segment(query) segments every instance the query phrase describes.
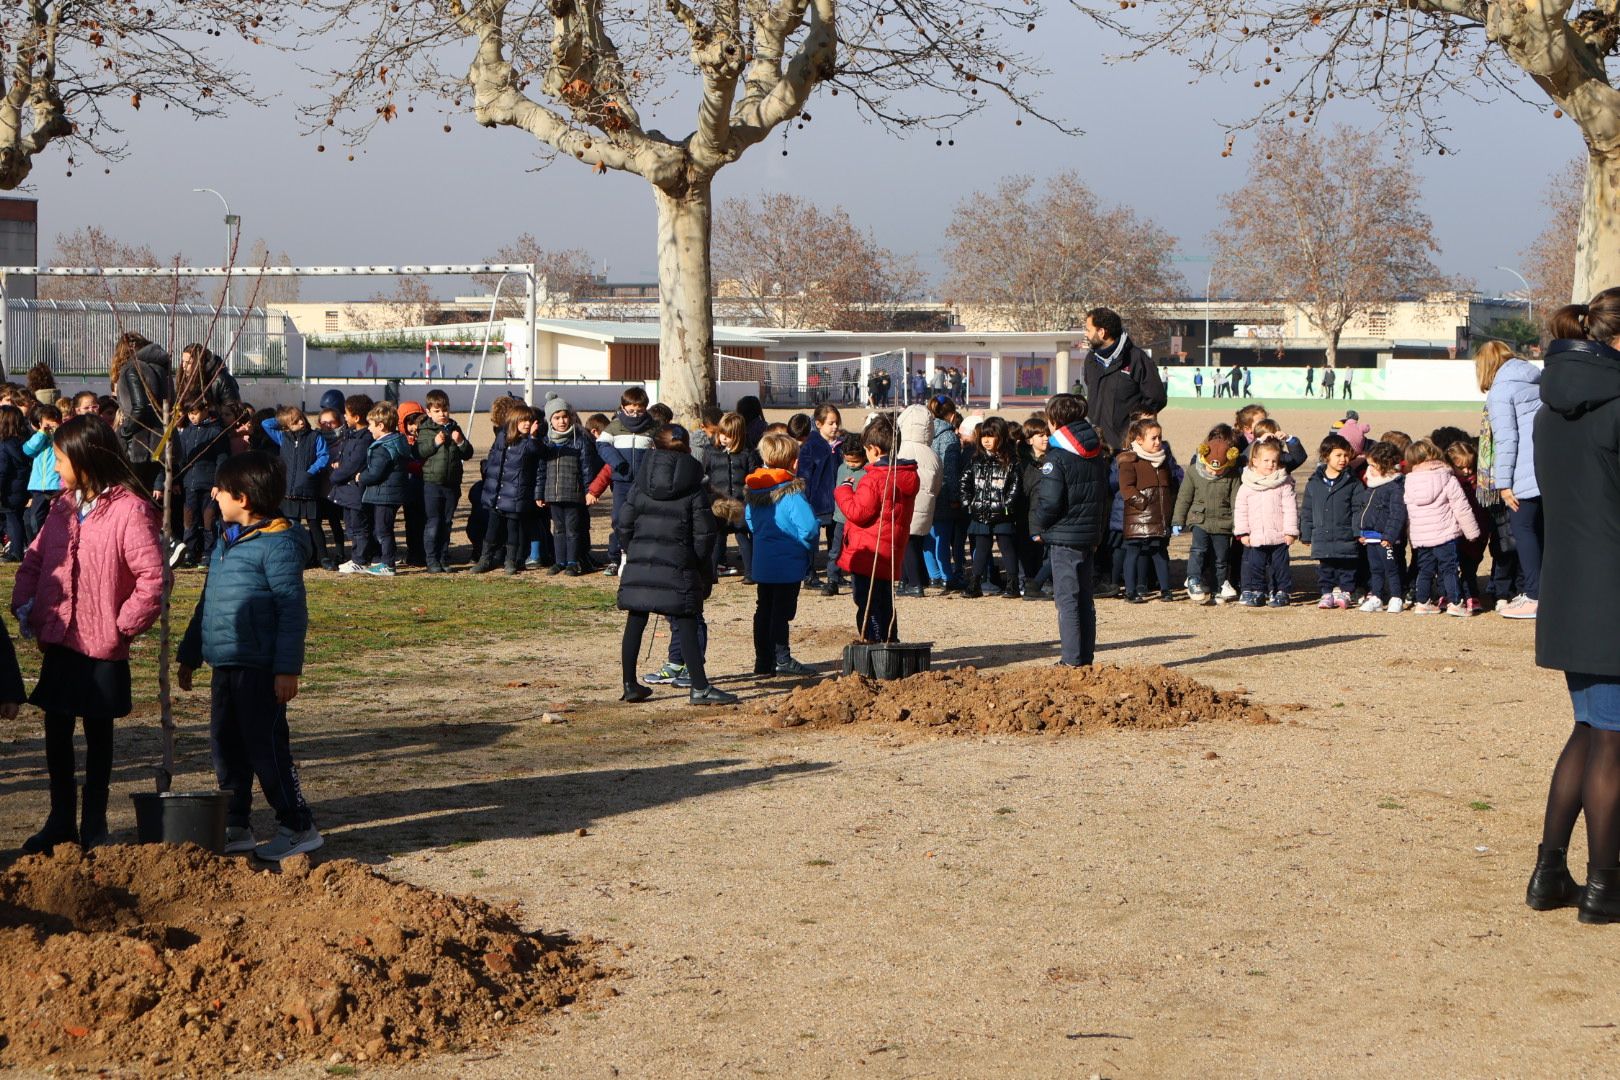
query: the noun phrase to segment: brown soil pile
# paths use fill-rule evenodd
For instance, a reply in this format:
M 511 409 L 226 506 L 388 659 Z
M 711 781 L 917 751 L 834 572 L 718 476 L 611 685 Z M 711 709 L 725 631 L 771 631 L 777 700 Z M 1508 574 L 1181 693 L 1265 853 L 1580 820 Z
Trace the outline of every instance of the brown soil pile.
M 1183 726 L 1194 722 L 1275 723 L 1272 717 L 1238 693 L 1222 692 L 1159 665 L 1023 668 L 987 675 L 971 667 L 926 672 L 887 683 L 850 675 L 794 690 L 772 708 L 771 719 L 784 726 L 835 727 L 856 724 L 905 724 L 952 736 L 1026 733 L 1077 734 L 1112 728 L 1158 729 Z
M 280 875 L 188 846 L 106 846 L 84 854 L 74 846 L 18 861 L 0 877 L 0 1066 L 59 1064 L 121 1067 L 140 1073 L 216 1074 L 223 1067 L 267 1067 L 300 1059 L 395 1061 L 491 1041 L 510 1026 L 575 1000 L 600 973 L 589 957 L 595 947 L 524 932 L 509 914 L 481 902 L 393 882 L 350 860 L 310 868 L 307 855 L 289 859 Z

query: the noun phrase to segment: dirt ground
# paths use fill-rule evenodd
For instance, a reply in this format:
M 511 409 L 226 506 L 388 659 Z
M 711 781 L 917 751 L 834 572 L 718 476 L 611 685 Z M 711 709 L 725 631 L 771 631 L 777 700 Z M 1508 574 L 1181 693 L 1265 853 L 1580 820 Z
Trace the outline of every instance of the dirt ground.
M 697 711 L 667 687 L 645 706 L 617 705 L 619 619 L 560 635 L 371 653 L 364 683 L 314 692 L 293 706 L 294 743 L 330 858 L 356 858 L 399 880 L 518 908 L 526 928 L 600 939 L 615 948 L 614 996 L 567 1007 L 492 1047 L 407 1064 L 399 1075 L 479 1077 L 1390 1075 L 1600 1074 L 1620 1046 L 1620 1004 L 1611 988 L 1615 931 L 1523 906 L 1550 766 L 1571 722 L 1560 676 L 1532 665 L 1533 623 L 1347 612 L 1099 604 L 1099 661 L 1156 665 L 1250 699 L 1280 723 L 1215 722 L 1050 734 L 936 735 L 913 725 L 779 726 L 788 681 L 747 677 L 752 591 L 728 578 L 709 607 L 711 673 L 746 699 L 741 710 Z M 934 665 L 997 671 L 1050 664 L 1056 656 L 1056 614 L 1046 603 L 929 598 L 899 606 L 906 638 L 934 642 Z M 0 847 L 13 847 L 39 824 L 46 799 L 37 713 L 0 726 Z M 854 620 L 848 595 L 804 598 L 794 630 L 798 656 L 830 673 Z M 121 792 L 150 788 L 151 729 L 134 720 L 120 727 L 113 828 L 128 838 L 133 820 Z M 185 699 L 180 789 L 208 786 L 205 700 Z M 1373 431 L 1473 422 L 1473 411 L 1382 411 L 1365 406 Z M 1183 458 L 1220 412 L 1190 408 L 1166 414 L 1170 438 Z M 1328 412 L 1283 412 L 1310 445 L 1327 429 Z M 656 668 L 668 638 L 659 635 L 642 670 Z M 1309 588 L 1309 563 L 1296 553 L 1296 586 Z M 279 1075 L 324 1075 L 322 1065 L 303 1064 Z

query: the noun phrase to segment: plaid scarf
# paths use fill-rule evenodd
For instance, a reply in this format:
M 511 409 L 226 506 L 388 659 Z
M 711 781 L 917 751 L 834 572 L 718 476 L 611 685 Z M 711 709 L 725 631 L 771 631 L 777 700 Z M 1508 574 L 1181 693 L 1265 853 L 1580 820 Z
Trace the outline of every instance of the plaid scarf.
M 1478 443 L 1474 481 L 1476 498 L 1481 508 L 1491 508 L 1501 501 L 1500 488 L 1494 477 L 1494 441 L 1488 408 L 1482 411 L 1481 428 Z

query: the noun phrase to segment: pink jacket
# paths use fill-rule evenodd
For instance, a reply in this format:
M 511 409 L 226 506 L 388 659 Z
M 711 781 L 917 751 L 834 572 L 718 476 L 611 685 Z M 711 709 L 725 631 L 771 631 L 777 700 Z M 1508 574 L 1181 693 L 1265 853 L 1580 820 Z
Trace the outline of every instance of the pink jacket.
M 1289 543 L 1288 538 L 1299 536 L 1298 509 L 1295 484 L 1291 476 L 1279 471 L 1270 475 L 1282 477 L 1281 481 L 1270 487 L 1260 487 L 1258 475 L 1245 466 L 1234 504 L 1234 536 L 1248 535 L 1251 546 L 1268 546 Z
M 94 659 L 127 660 L 132 639 L 150 627 L 158 618 L 167 571 L 159 535 L 159 511 L 122 487 L 115 487 L 103 492 L 86 518 L 80 522 L 74 493 L 65 493 L 54 501 L 41 531 L 26 552 L 15 579 L 11 603 L 14 612 L 32 600 L 28 623 L 41 644 L 59 644 Z
M 1408 531 L 1411 544 L 1414 548 L 1436 547 L 1461 536 L 1476 540 L 1481 534 L 1472 509 L 1453 471 L 1443 461 L 1428 461 L 1415 466 L 1406 477 L 1404 498 L 1408 516 Z

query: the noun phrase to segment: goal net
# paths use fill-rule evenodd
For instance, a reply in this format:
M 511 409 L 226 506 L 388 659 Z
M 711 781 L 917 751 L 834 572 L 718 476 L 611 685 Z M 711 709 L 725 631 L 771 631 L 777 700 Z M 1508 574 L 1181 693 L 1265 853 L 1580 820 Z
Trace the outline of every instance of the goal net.
M 885 352 L 841 357 L 813 356 L 803 366 L 798 359 L 770 360 L 738 356 L 717 351 L 717 376 L 721 382 L 744 382 L 757 384 L 760 401 L 768 408 L 809 408 L 821 403 L 899 408 L 913 401 L 925 400 L 926 390 L 921 389 L 921 367 L 913 374 L 906 349 Z

